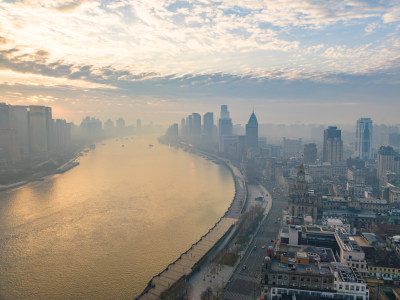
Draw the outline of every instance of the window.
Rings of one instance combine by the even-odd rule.
[[[349,285],[346,285],[345,288],[345,290],[349,290]]]
[[[292,280],[296,280],[296,277],[294,276],[293,275]]]

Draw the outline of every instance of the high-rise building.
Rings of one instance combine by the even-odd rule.
[[[356,132],[355,149],[355,156],[360,158],[363,159],[370,159],[373,157],[372,154],[372,148],[371,144],[372,140],[372,120],[369,118],[360,118],[357,122]]]
[[[56,119],[54,123],[54,127],[53,148],[57,153],[62,153],[67,151],[70,150],[71,142],[71,123],[68,123],[64,120],[60,119]]]
[[[336,126],[329,126],[328,129],[324,130],[323,156],[323,162],[335,163],[340,162],[343,160],[343,143],[341,139],[341,130],[338,130]]]
[[[246,126],[246,147],[249,148],[258,148],[258,122],[256,117],[254,111],[253,111]]]
[[[317,148],[315,143],[304,144],[304,163],[307,164],[313,164],[316,162],[317,156]]]
[[[227,108],[227,105],[221,105],[221,110],[219,122],[219,152],[223,152],[225,148],[224,145],[224,136],[232,135],[232,127],[233,127],[231,118],[229,116],[229,112]]]
[[[116,128],[120,130],[125,129],[125,120],[122,118],[120,118],[116,120]]]
[[[221,105],[221,109],[220,118],[223,119],[228,119],[230,118],[230,114],[228,110],[228,106],[226,105]]]
[[[106,135],[108,136],[112,136],[114,133],[115,128],[114,127],[114,122],[110,119],[108,119],[104,124],[104,130]]]
[[[210,137],[212,136],[213,129],[214,127],[214,123],[213,112],[208,112],[204,114],[203,118],[203,122],[204,132],[205,136]]]
[[[400,172],[400,163],[399,154],[390,146],[381,146],[378,152],[377,172],[377,176],[379,180],[383,180],[385,175],[389,172]]]
[[[301,153],[303,149],[302,139],[301,138],[297,139],[289,139],[285,137],[283,139],[283,153],[286,155],[295,155]]]
[[[88,115],[87,117],[83,119],[80,125],[81,130],[84,139],[93,140],[97,139],[97,138],[101,137],[102,133],[102,123],[100,120],[93,117],[91,119]]]
[[[42,156],[47,154],[51,147],[52,118],[52,110],[50,107],[31,105],[29,108],[30,148],[30,152],[35,156]]]
[[[192,135],[195,140],[198,140],[201,134],[201,115],[198,113],[192,113]]]
[[[16,134],[16,139],[18,151],[22,158],[27,158],[29,155],[29,125],[28,106],[10,106],[10,123],[11,127],[15,130]]]
[[[136,126],[137,130],[140,130],[141,128],[141,121],[139,118],[136,122]]]
[[[4,156],[5,163],[14,163],[20,160],[21,158],[20,154],[18,150],[16,131],[12,128],[11,123],[11,106],[7,105],[4,103],[0,103],[0,148]]]
[[[182,118],[181,121],[181,126],[180,133],[181,137],[186,136],[186,123],[185,118]]]

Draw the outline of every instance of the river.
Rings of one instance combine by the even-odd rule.
[[[178,257],[211,228],[225,212],[234,196],[234,184],[230,172],[224,167],[182,150],[158,144],[154,136],[135,136],[126,138],[113,139],[97,144],[95,149],[79,159],[80,165],[63,174],[46,177],[44,181],[33,182],[14,190],[0,192],[0,299],[131,299],[140,293],[150,279]]]

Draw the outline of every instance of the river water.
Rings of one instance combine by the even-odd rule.
[[[63,174],[47,177],[42,181],[34,182],[17,189],[0,193],[0,299],[131,299],[141,292],[149,280],[185,251],[214,225],[227,209],[234,196],[234,185],[231,174],[226,168],[189,153],[157,143],[155,137],[135,136],[131,137],[109,140],[79,159],[80,165]]]

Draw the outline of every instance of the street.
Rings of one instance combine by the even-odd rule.
[[[241,263],[238,268],[224,294],[223,299],[235,300],[256,299],[261,295],[261,279],[260,275],[262,264],[267,253],[269,244],[270,246],[272,239],[275,243],[281,224],[277,219],[282,217],[282,211],[287,205],[287,198],[277,189],[273,190],[272,186],[268,186],[268,191],[271,192],[272,199],[272,207],[269,213],[264,220],[259,229],[259,230],[245,253]]]

